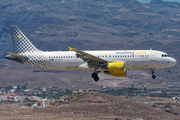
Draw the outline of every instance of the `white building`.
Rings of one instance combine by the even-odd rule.
[[[13,89],[17,89],[17,86],[13,86]]]
[[[48,102],[47,99],[42,99],[43,103],[43,107],[47,107],[48,106]]]
[[[11,89],[10,92],[13,93],[15,92],[15,89]]]

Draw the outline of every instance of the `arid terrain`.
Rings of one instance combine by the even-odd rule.
[[[54,86],[60,89],[68,89],[72,90],[73,82],[75,85],[75,89],[82,89],[86,90],[90,88],[95,89],[99,89],[103,86],[114,88],[121,88],[125,87],[144,88],[150,89],[154,88],[165,89],[180,89],[180,4],[175,2],[165,2],[158,0],[145,4],[140,3],[135,0],[42,0],[35,1],[29,0],[1,0],[0,5],[0,87],[7,86],[17,86],[15,85],[25,86],[29,89],[40,87],[48,88]],[[155,70],[156,80],[151,79],[151,70],[127,70],[127,76],[118,78],[101,73],[99,75],[100,81],[95,83],[91,77],[92,71],[57,71],[40,68],[18,63],[5,59],[6,52],[14,52],[13,45],[9,31],[9,25],[17,25],[38,49],[45,51],[61,51],[68,50],[68,46],[84,50],[146,50],[152,49],[166,52],[177,60],[176,66],[170,68]],[[60,104],[45,108],[36,108],[25,106],[26,103],[0,103],[0,120],[48,120],[50,119],[59,120],[133,120],[137,118],[141,118],[145,120],[180,120],[180,101],[167,98],[145,97],[133,96],[115,96],[98,93],[84,93],[68,97],[72,99],[70,103]]]
[[[25,106],[21,103],[11,104],[1,104],[0,107],[0,119],[5,120],[28,120],[35,119],[42,120],[46,119],[63,120],[99,120],[114,120],[118,118],[118,120],[132,120],[137,118],[141,118],[144,120],[179,120],[180,116],[180,102],[175,100],[164,98],[142,97],[137,97],[125,96],[117,97],[105,94],[96,93],[92,94],[88,94],[84,93],[83,94],[79,94],[74,96],[68,96],[74,99],[74,101],[70,103],[64,104],[58,104],[55,106],[50,107],[46,108],[34,108]]]

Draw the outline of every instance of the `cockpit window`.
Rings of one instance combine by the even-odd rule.
[[[167,54],[162,54],[162,57],[169,57],[169,55]]]

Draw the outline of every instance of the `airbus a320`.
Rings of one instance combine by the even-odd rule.
[[[168,55],[167,53],[150,49],[151,50],[118,50],[96,51],[84,51],[70,47],[69,46],[69,51],[65,51],[45,52],[40,50],[35,47],[31,42],[22,32],[17,26],[9,26],[11,36],[14,46],[15,49],[15,53],[9,52],[7,56],[6,54],[6,59],[8,59],[25,64],[36,66],[44,68],[59,70],[80,70],[95,71],[92,73],[92,77],[95,81],[99,81],[98,73],[102,72],[102,71],[106,74],[110,74],[111,76],[120,77],[125,77],[126,75],[127,69],[150,69],[152,72],[152,78],[155,79],[156,77],[154,73],[154,69],[166,68],[174,66],[176,64],[176,60]]]

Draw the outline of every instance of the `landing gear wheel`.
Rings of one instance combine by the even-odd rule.
[[[99,81],[99,77],[98,76],[94,78],[94,81],[97,81],[95,82]]]
[[[95,72],[92,74],[92,78],[98,77],[97,76],[97,74]]]
[[[99,79],[98,75],[94,72],[92,75],[92,77],[94,80],[95,81],[99,81]]]
[[[152,78],[155,79],[157,77],[153,74],[155,73],[154,70],[154,69],[150,70],[152,71]]]
[[[155,79],[157,77],[154,75],[152,75],[152,78]]]

